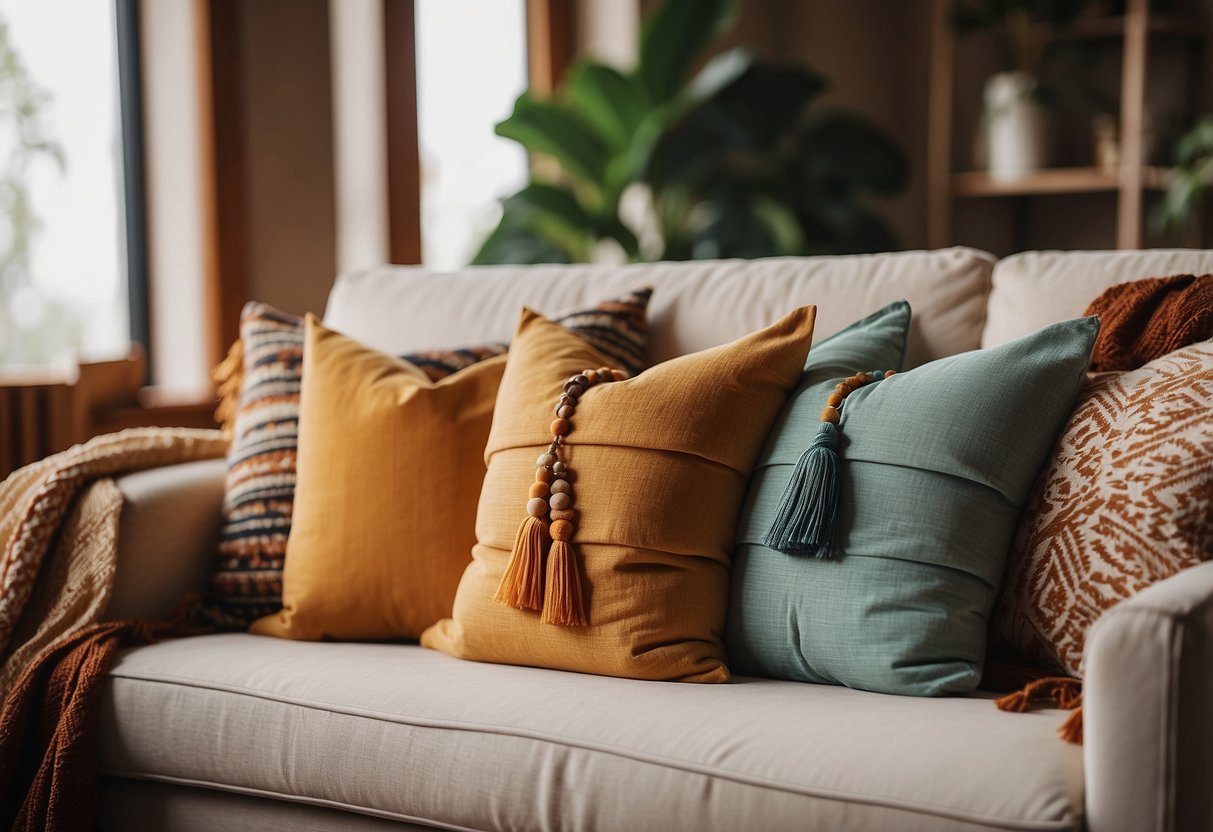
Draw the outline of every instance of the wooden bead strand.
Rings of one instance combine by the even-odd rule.
[[[520,609],[542,610],[541,622],[563,626],[582,626],[586,623],[580,566],[571,542],[576,530],[572,473],[560,455],[567,436],[573,431],[573,422],[581,397],[591,388],[599,384],[625,380],[629,375],[619,369],[603,368],[587,369],[569,378],[562,386],[549,429],[552,439],[546,451],[537,458],[535,480],[529,491],[526,517],[520,527],[510,559],[495,597],[498,602]],[[545,558],[544,549],[551,547]]]
[[[869,372],[859,372],[835,385],[834,391],[827,399],[827,403],[821,414],[821,422],[830,422],[837,425],[841,417],[841,408],[847,397],[856,390],[866,385],[894,375],[895,371],[885,371],[878,370]]]

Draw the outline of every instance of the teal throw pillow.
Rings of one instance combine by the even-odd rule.
[[[858,371],[886,370],[898,354],[869,317],[811,350],[803,382],[790,398],[754,472],[738,527],[727,638],[731,666],[736,673],[831,684],[898,694],[939,695],[973,690],[981,679],[988,622],[1020,511],[1082,384],[1099,325],[1096,317],[1065,321],[1000,346],[944,358],[857,389],[844,401],[840,425],[837,516],[832,558],[785,554],[762,545],[796,464],[819,428],[822,408],[837,382]]]

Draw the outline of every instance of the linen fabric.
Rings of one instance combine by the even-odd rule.
[[[143,647],[121,655],[112,673],[101,725],[101,765],[116,776],[198,785],[213,794],[241,793],[314,804],[452,829],[577,829],[611,832],[672,828],[700,830],[801,829],[842,830],[1077,830],[1083,828],[1083,749],[1058,741],[1054,730],[1065,714],[1047,711],[1027,717],[998,711],[984,698],[926,699],[890,696],[766,679],[723,685],[665,685],[531,668],[458,661],[412,645],[326,644],[282,641],[229,633]]]
[[[732,630],[733,660],[738,672],[902,694],[936,695],[973,690],[980,680],[988,623],[1019,513],[1080,388],[1098,326],[1093,317],[1058,323],[1002,346],[942,359],[856,390],[843,403],[841,424],[838,521],[833,560],[779,554],[761,546],[798,457],[817,430],[819,411],[837,379],[809,375],[791,398],[792,414],[782,422],[755,477],[738,533],[745,561]],[[778,572],[763,573],[762,566],[783,559]]]
[[[1022,517],[1008,561],[1005,586],[994,621],[996,633],[1015,654],[1047,669],[1080,677],[1087,631],[1104,612],[1156,582],[1213,557],[1213,354],[1213,342],[1201,342],[1159,358],[1132,372],[1093,375],[1085,386]]]
[[[477,266],[444,273],[417,266],[381,266],[342,274],[334,284],[324,315],[325,323],[387,353],[400,354],[490,340],[508,340],[517,324],[517,310],[525,305],[539,310],[582,308],[643,283],[657,290],[647,312],[653,325],[648,355],[651,364],[737,340],[782,318],[789,309],[828,297],[831,301],[819,309],[814,331],[819,338],[828,337],[871,311],[899,299],[907,299],[916,312],[907,347],[906,367],[979,347],[995,257],[970,248],[956,248],[861,255],[762,258],[757,260],[701,261],[625,264],[560,264]],[[1077,316],[1099,289],[1083,294],[1067,317]],[[1135,273],[1167,274],[1193,270],[1189,268]]]
[[[1115,285],[1157,275],[1202,274],[1213,272],[1213,250],[1147,249],[1132,251],[1040,251],[1024,252],[1001,259],[994,265],[992,289],[989,293],[987,314],[980,338],[980,347],[994,346],[1031,333],[1048,324],[1082,315],[1094,296]],[[912,296],[907,295],[918,313],[925,312]]]
[[[252,633],[308,640],[363,640],[416,638],[424,628],[450,613],[453,595],[473,544],[476,503],[484,468],[481,458],[505,361],[500,355],[433,383],[415,365],[373,350],[322,326],[312,315],[307,317],[301,396],[298,474],[291,534],[286,546],[282,610],[253,622]]]
[[[292,521],[298,439],[299,395],[303,363],[304,319],[259,303],[248,303],[241,319],[241,339],[216,374],[226,398],[219,409],[233,420],[224,427],[231,434],[221,533],[207,614],[216,625],[240,628],[281,608],[283,562]],[[576,329],[622,365],[636,371],[643,365],[647,333],[646,307],[652,290],[644,288],[622,293],[620,297],[559,317],[560,324]],[[490,343],[478,346],[404,355],[434,381],[506,351],[505,343]]]
[[[577,518],[573,542],[581,561],[589,625],[573,628],[541,623],[539,612],[516,610],[493,601],[525,510],[537,458],[547,447],[553,407],[568,376],[603,364],[600,356],[580,338],[529,310],[524,312],[511,349],[485,454],[488,467],[477,515],[477,543],[458,590],[453,616],[426,630],[421,643],[460,658],[536,666],[642,679],[722,682],[730,679],[723,643],[731,543],[745,483],[770,426],[800,374],[812,336],[815,307],[801,307],[768,328],[724,346],[674,359],[631,379],[593,387],[583,395],[561,456],[574,474]]]
[[[799,587],[808,579],[804,558],[792,557],[760,544],[752,546],[745,537],[760,522],[770,523],[791,472],[786,460],[795,463],[816,427],[827,397],[839,380],[862,370],[901,370],[911,321],[910,304],[901,300],[878,310],[812,347],[799,385],[775,423],[750,480],[738,528],[732,571],[726,647],[732,664],[738,673],[767,675],[774,660],[761,657],[786,655],[792,662],[795,644],[788,630],[788,618],[800,615]]]
[[[1111,287],[1091,302],[1085,314],[1099,316],[1102,322],[1100,335],[1093,352],[1090,370],[1098,372],[1132,370],[1189,344],[1213,338],[1213,274],[1198,276],[1189,274],[1140,280]]]
[[[1157,583],[1108,611],[1091,629],[1086,657],[1083,706],[1084,732],[1084,771],[1087,829],[1132,830],[1163,828],[1197,830],[1213,828],[1213,797],[1207,785],[1213,781],[1213,715],[1208,707],[1213,698],[1213,678],[1207,657],[1213,638],[1213,562],[1206,562]]]

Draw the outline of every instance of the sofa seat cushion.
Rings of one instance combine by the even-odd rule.
[[[341,808],[366,814],[457,829],[865,829],[1080,829],[1083,787],[1081,748],[1057,740],[1060,711],[1003,714],[984,698],[922,699],[771,680],[739,679],[725,686],[646,682],[531,668],[463,662],[416,646],[293,642],[238,633],[165,642],[124,652],[110,674],[101,719],[101,764],[106,775],[176,783]]]

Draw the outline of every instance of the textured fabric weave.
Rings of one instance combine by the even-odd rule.
[[[603,358],[576,335],[529,311],[524,314],[512,345],[485,454],[488,467],[477,516],[477,545],[458,589],[453,616],[426,631],[421,643],[461,658],[537,666],[643,679],[723,682],[730,678],[722,644],[733,533],[747,478],[771,424],[800,374],[812,335],[815,307],[802,307],[766,329],[731,344],[667,361],[630,380],[594,386],[579,401],[573,430],[561,451],[575,478],[577,529],[572,541],[581,559],[589,624],[583,628],[542,624],[538,612],[514,609],[493,601],[526,507],[537,457],[548,445],[552,410],[566,379],[584,369],[602,366]]]
[[[68,631],[97,621],[104,611],[114,583],[117,553],[117,527],[122,501],[111,484],[96,486],[119,474],[187,461],[222,457],[226,444],[218,431],[162,428],[136,428],[95,438],[12,473],[0,486],[0,661],[0,690],[7,688],[37,651]]]
[[[838,528],[832,560],[803,557],[783,568],[796,577],[747,587],[739,602],[742,628],[752,636],[735,658],[739,672],[903,694],[935,695],[973,690],[981,678],[988,623],[1020,511],[1081,386],[1099,323],[1094,318],[1059,323],[1004,345],[939,360],[851,392],[841,410]],[[750,509],[739,530],[739,540],[754,559],[798,458],[818,428],[820,410],[835,380],[810,377],[791,399],[795,417],[784,421],[751,488]],[[762,559],[797,557],[767,551]]]
[[[56,640],[20,675],[0,710],[0,825],[15,832],[96,830],[97,775],[98,759],[97,724],[107,670],[121,649],[151,643],[161,636],[192,634],[182,617],[152,624],[141,620],[104,622],[79,629]]]
[[[750,481],[738,529],[737,547],[734,553],[727,634],[728,653],[735,672],[753,675],[780,675],[778,668],[794,665],[799,658],[799,626],[788,626],[807,614],[803,607],[810,600],[801,596],[802,588],[812,581],[812,565],[802,557],[792,557],[762,545],[751,545],[745,534],[756,526],[756,512],[769,524],[790,472],[786,460],[797,461],[808,425],[815,429],[826,398],[838,381],[861,370],[901,370],[911,318],[910,305],[902,300],[883,308],[812,347],[801,382],[775,424]]]
[[[1040,832],[1083,829],[1083,749],[1058,741],[1054,732],[1064,713],[1023,715],[1000,712],[984,697],[923,700],[751,677],[725,685],[677,685],[460,661],[412,645],[316,644],[228,633],[154,645],[123,653],[112,673],[103,725],[102,766],[117,776],[159,778],[205,786],[208,794],[241,792],[324,805],[446,829],[599,832],[994,832]],[[249,829],[248,819],[229,827],[217,823],[196,829]],[[293,830],[289,813],[273,829]]]
[[[308,640],[380,640],[418,637],[423,629],[450,614],[455,590],[474,543],[476,504],[484,474],[483,455],[506,357],[498,356],[432,383],[412,364],[371,349],[326,328],[308,316],[304,356],[297,480],[292,527],[283,576],[283,609],[252,624],[253,633]]]
[[[209,616],[219,626],[240,628],[281,608],[282,570],[292,520],[298,439],[299,400],[304,344],[304,319],[258,303],[247,303],[241,319],[241,350],[235,350],[221,366],[222,376],[216,378],[229,397],[220,410],[233,416],[219,551],[208,604]],[[647,331],[645,312],[652,290],[644,288],[586,310],[574,312],[557,319],[564,325],[576,329],[627,366],[638,369],[643,365]],[[462,349],[418,353],[403,356],[435,380],[505,351],[504,343]]]
[[[1159,358],[1132,372],[1095,375],[1088,381],[1022,517],[1008,563],[1005,588],[994,619],[996,633],[1017,655],[1055,671],[1081,676],[1086,633],[1102,613],[1151,584],[1213,557],[1213,376],[1213,342],[1203,342]]]
[[[1213,274],[1198,276],[1188,274],[1134,281],[1113,286],[1093,300],[1085,314],[1099,316],[1103,325],[1092,356],[1091,369],[1098,372],[1132,370],[1189,344],[1213,338]]]

